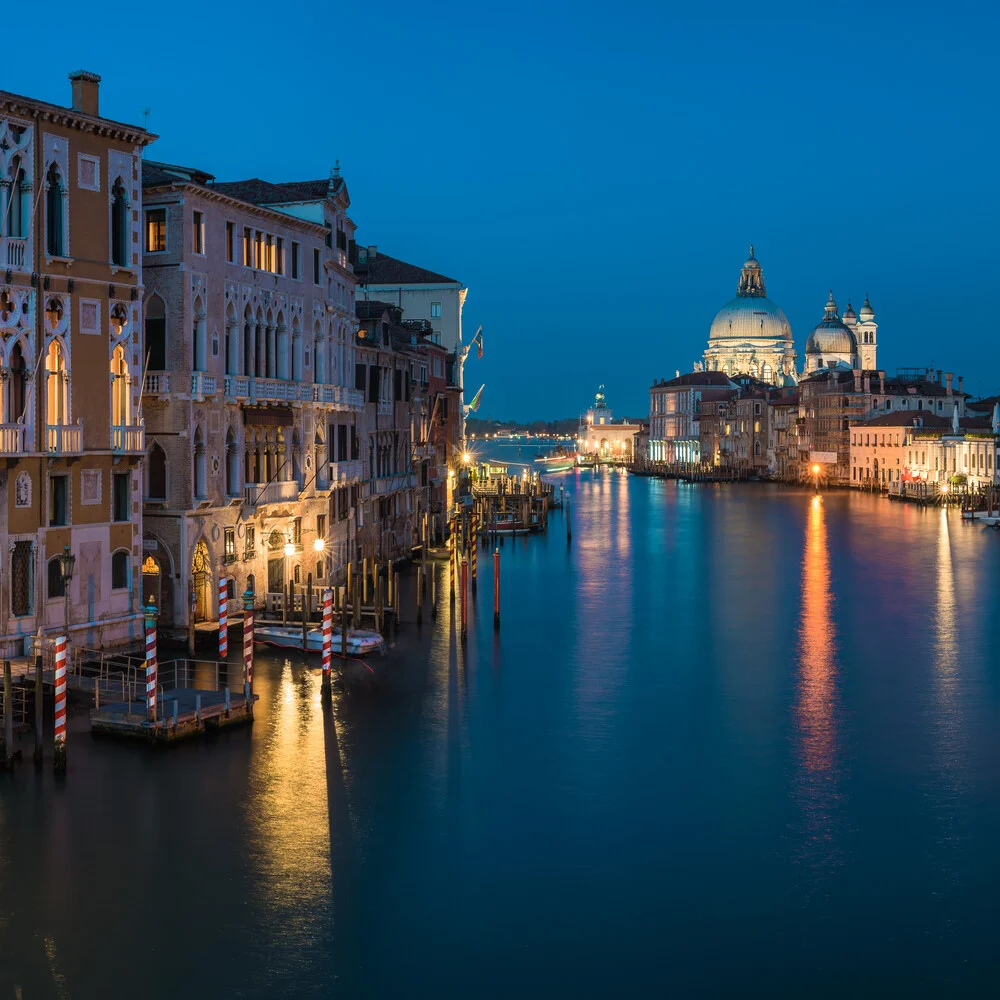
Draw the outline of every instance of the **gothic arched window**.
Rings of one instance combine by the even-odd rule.
[[[129,230],[128,219],[128,205],[125,189],[120,178],[115,181],[112,191],[111,224],[111,259],[113,264],[124,267],[129,265],[128,254],[128,234]]]
[[[65,256],[63,216],[63,182],[57,166],[54,162],[48,170],[46,177],[47,186],[46,195],[46,250],[49,256]]]

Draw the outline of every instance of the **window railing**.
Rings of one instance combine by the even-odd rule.
[[[112,425],[112,451],[121,454],[144,454],[145,450],[144,443],[144,427],[141,423],[137,425]]]
[[[4,250],[4,258],[6,262],[6,266],[12,268],[20,268],[24,266],[26,255],[26,250],[27,240],[19,238],[7,237],[3,241],[5,245]]]
[[[0,424],[0,454],[9,455],[22,454],[25,450],[25,425],[20,423]]]
[[[77,454],[82,452],[82,421],[74,425],[47,425],[47,451],[52,454]]]
[[[168,372],[162,371],[148,371],[144,377],[143,392],[151,394],[167,394],[170,390],[170,377]]]
[[[246,505],[254,507],[268,503],[283,502],[298,499],[301,487],[298,481],[293,479],[288,481],[273,481],[267,484],[257,483],[249,483],[245,485],[244,492]]]

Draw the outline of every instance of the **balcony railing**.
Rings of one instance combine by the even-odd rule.
[[[297,499],[301,490],[301,486],[297,480],[276,481],[265,484],[259,484],[249,483],[245,485],[245,501],[248,506],[257,506],[269,503],[284,502]]]
[[[217,383],[216,376],[208,373],[195,371],[191,373],[191,394],[195,396],[215,395],[217,391]]]
[[[362,474],[362,464],[360,460],[354,460],[352,461],[346,461],[334,462],[329,464],[329,486],[336,486],[354,479],[360,478]]]
[[[0,455],[13,455],[25,453],[25,425],[21,423],[10,423],[8,424],[0,424]]]
[[[47,451],[51,454],[57,454],[61,455],[82,453],[83,449],[82,440],[82,422],[74,425],[47,425]]]
[[[160,371],[148,371],[145,376],[143,387],[143,392],[150,394],[167,394],[170,390],[170,377],[168,372]]]
[[[144,425],[112,425],[112,451],[119,454],[144,454],[145,450],[144,443]]]
[[[26,257],[26,247],[27,241],[23,239],[8,237],[3,240],[5,245],[4,252],[4,257],[6,262],[6,266],[12,268],[23,268]]]

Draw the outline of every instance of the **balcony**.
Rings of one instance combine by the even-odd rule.
[[[217,383],[216,376],[203,372],[197,371],[191,373],[191,396],[198,396],[215,395],[217,392]]]
[[[141,423],[137,425],[112,425],[112,451],[117,454],[143,455],[145,451],[144,442],[144,427]]]
[[[26,239],[7,237],[3,239],[4,246],[3,257],[5,261],[5,266],[9,268],[23,268],[25,264],[26,254]]]
[[[313,398],[313,384],[281,379],[259,378],[244,376],[227,375],[224,380],[224,391],[226,396],[238,399],[244,399],[286,401],[307,401]]]
[[[276,481],[265,484],[257,484],[249,483],[244,486],[245,501],[248,506],[255,507],[270,503],[294,501],[298,499],[301,487],[297,479],[287,481]]]
[[[170,377],[168,372],[160,371],[148,371],[145,376],[143,386],[143,393],[154,395],[165,395],[169,393],[170,389]]]
[[[46,450],[53,455],[70,455],[81,454],[83,450],[82,439],[82,421],[74,425],[46,425]]]
[[[361,477],[362,473],[362,464],[360,460],[332,462],[328,465],[329,470],[328,488],[337,486]]]
[[[23,454],[25,450],[25,425],[21,423],[11,423],[7,424],[0,424],[0,455],[14,455]]]

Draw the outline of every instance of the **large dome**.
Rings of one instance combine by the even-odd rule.
[[[725,305],[718,313],[711,326],[710,341],[724,340],[742,342],[758,338],[792,341],[792,333],[789,321],[781,309],[765,297],[738,296]]]

